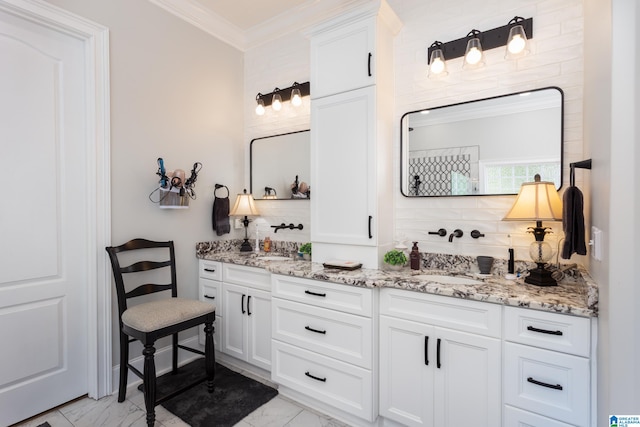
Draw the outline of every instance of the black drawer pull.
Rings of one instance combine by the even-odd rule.
[[[305,290],[305,294],[314,295],[312,296],[326,297],[326,293],[317,293],[307,290]]]
[[[369,53],[368,56],[368,76],[370,77],[372,76],[371,67],[372,53]]]
[[[428,345],[429,337],[427,336],[425,336],[424,347],[424,361],[425,365],[429,366],[428,353]]]
[[[554,385],[542,382],[536,380],[531,377],[527,377],[527,381],[533,384],[553,389],[558,390],[563,390],[562,386],[558,384]]]
[[[215,296],[210,296],[205,294],[204,297],[204,298],[209,299],[213,299],[211,300],[215,299]]]
[[[309,331],[321,334],[326,334],[326,330],[319,330],[312,328],[308,326],[305,326],[305,329]]]
[[[440,369],[441,367],[441,357],[440,359],[441,351],[441,340],[439,337],[437,340],[437,368]]]
[[[311,375],[308,371],[304,373],[306,374],[305,375],[315,380],[323,382],[326,382],[326,378],[322,378]]]
[[[528,325],[527,330],[535,332],[553,335],[562,336],[563,334],[563,332],[558,330],[556,331],[547,330],[543,329],[539,329],[532,326],[529,326]]]
[[[215,269],[211,269],[205,268],[204,271],[207,272],[213,272],[217,271]]]

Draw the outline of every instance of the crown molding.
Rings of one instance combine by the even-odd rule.
[[[246,37],[243,31],[239,28],[210,10],[200,5],[197,1],[191,0],[148,0],[152,3],[162,8],[192,25],[242,51],[246,51]]]

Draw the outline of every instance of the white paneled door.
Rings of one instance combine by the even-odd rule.
[[[95,249],[87,246],[92,222],[87,201],[93,197],[87,170],[91,170],[87,108],[85,56],[85,45],[83,39],[0,9],[0,175],[2,179],[0,202],[0,425],[11,424],[87,393],[89,372],[87,352],[89,337],[88,314],[96,311],[87,306],[89,288],[97,285],[89,281],[91,265],[95,265]]]

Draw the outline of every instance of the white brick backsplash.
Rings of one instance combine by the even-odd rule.
[[[435,2],[420,0],[387,0],[404,25],[394,42],[395,49],[394,179],[395,214],[394,235],[396,241],[418,241],[421,251],[468,255],[489,255],[499,258],[507,258],[508,234],[512,236],[516,259],[529,260],[528,248],[533,239],[526,229],[534,223],[501,221],[514,200],[513,196],[406,198],[401,195],[399,187],[399,167],[400,119],[405,112],[548,86],[559,86],[565,92],[565,114],[564,189],[569,185],[569,162],[583,160],[583,44],[584,28],[582,0],[490,0],[480,3],[475,0],[454,0]],[[292,34],[247,52],[245,58],[245,130],[247,152],[246,181],[248,186],[248,142],[253,138],[309,128],[310,117],[308,107],[295,115],[255,116],[255,94],[309,80],[309,40],[300,35]],[[515,15],[534,18],[534,36],[531,41],[531,54],[516,61],[504,60],[504,48],[487,51],[487,66],[479,70],[462,70],[462,58],[447,61],[449,76],[435,80],[427,78],[427,48],[435,39],[445,42],[465,36],[472,29],[485,30],[504,25]],[[271,238],[303,242],[309,240],[310,218],[308,202],[264,202],[258,203],[264,218],[272,224],[287,223],[304,223],[305,230],[280,231]],[[464,236],[449,243],[447,238],[427,234],[445,227],[450,234],[457,227],[464,231]],[[553,227],[553,233],[546,238],[556,251],[558,239],[562,237],[561,222],[544,222],[544,226]],[[469,237],[472,229],[477,229],[486,236],[477,240]],[[576,185],[581,185],[583,176],[580,172],[576,174]]]

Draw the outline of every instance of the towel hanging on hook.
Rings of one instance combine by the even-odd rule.
[[[218,236],[220,236],[229,233],[231,229],[229,217],[229,209],[230,205],[229,198],[230,193],[227,186],[220,184],[215,184],[214,195],[214,199],[212,211],[212,227]],[[227,189],[227,193],[226,197],[219,197],[216,195],[216,191],[221,188]]]
[[[563,259],[569,259],[573,253],[584,255],[587,253],[585,239],[584,210],[583,194],[575,185],[575,168],[591,169],[591,159],[570,163],[570,186],[565,191],[563,195],[563,229],[565,237],[561,255]]]

